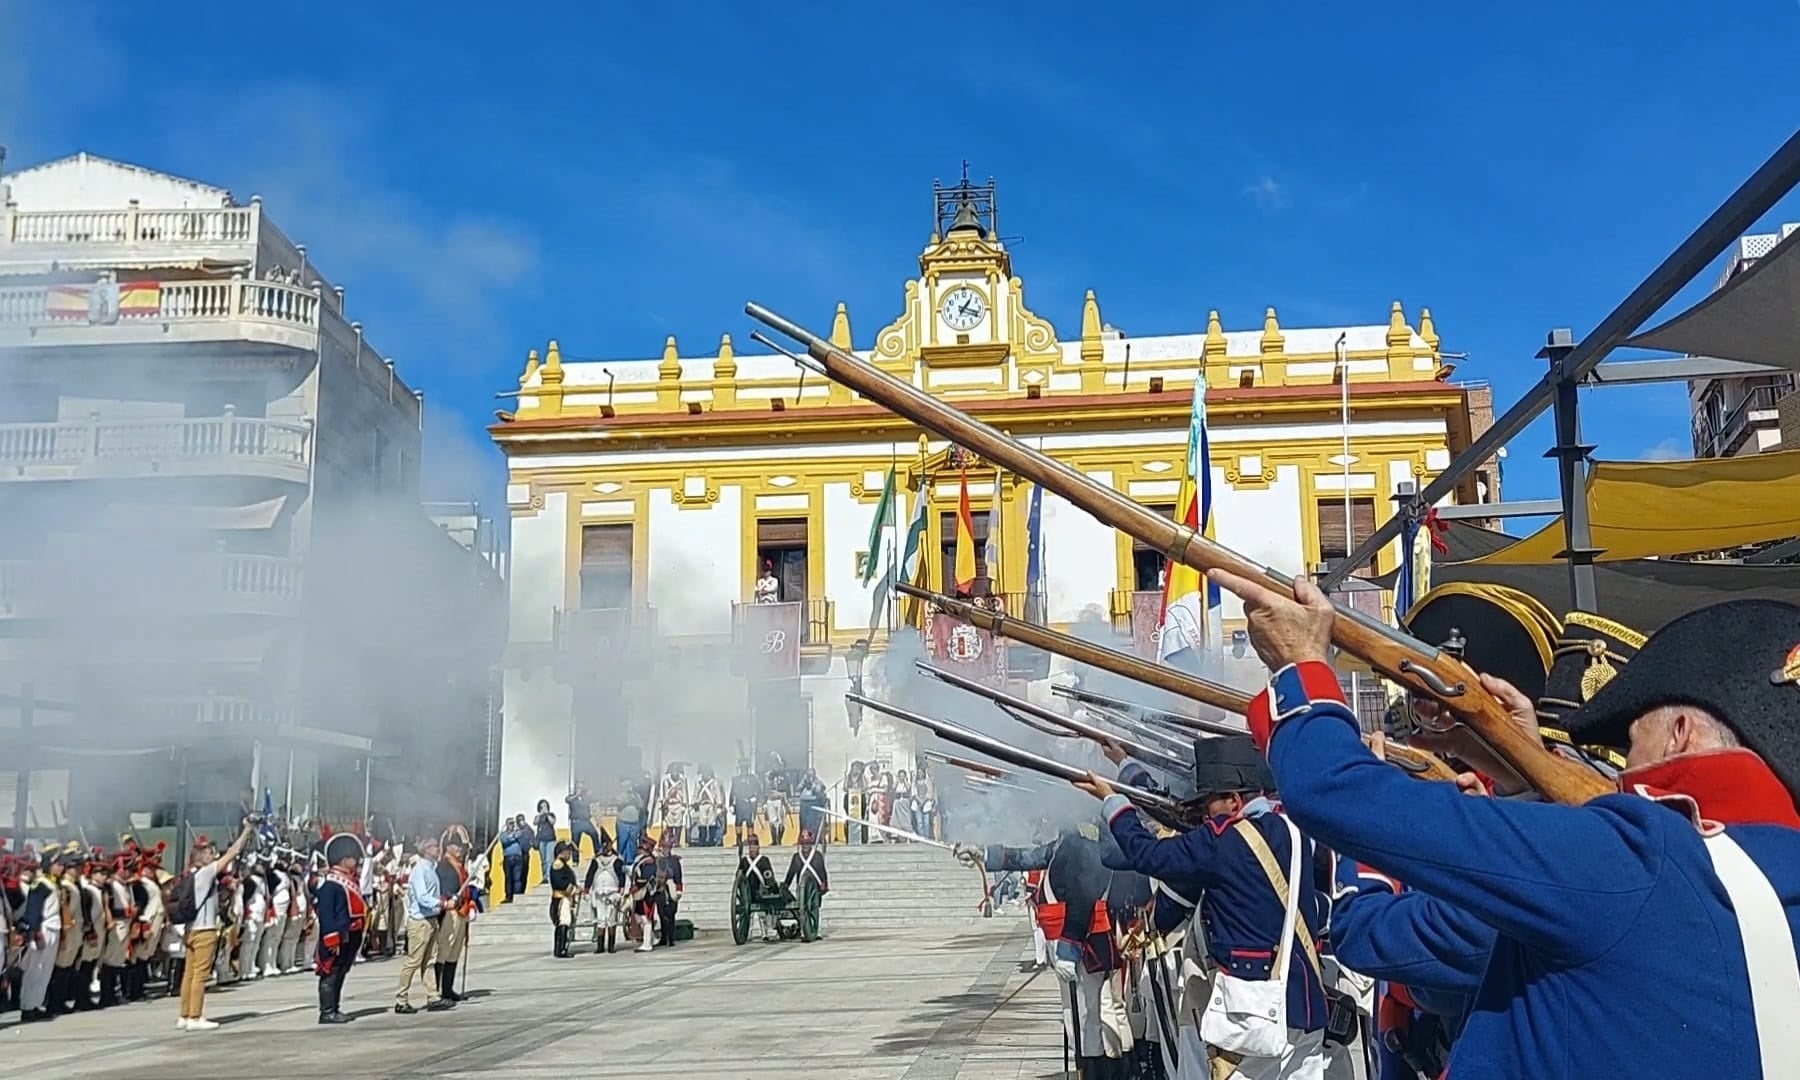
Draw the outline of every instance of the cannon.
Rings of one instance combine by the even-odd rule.
[[[768,917],[780,939],[812,942],[819,937],[822,894],[810,876],[801,875],[798,892],[774,881],[772,877],[761,878],[749,873],[741,863],[734,878],[731,905],[731,927],[734,944],[741,945],[750,939],[754,914],[760,911]]]

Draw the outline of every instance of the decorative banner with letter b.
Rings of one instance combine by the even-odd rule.
[[[738,672],[750,680],[798,679],[804,605],[796,602],[766,604],[740,604],[737,608],[736,647]]]

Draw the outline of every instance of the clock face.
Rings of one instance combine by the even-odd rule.
[[[940,317],[947,326],[956,331],[967,331],[979,324],[985,316],[985,303],[980,293],[967,286],[959,286],[945,295],[940,305]]]

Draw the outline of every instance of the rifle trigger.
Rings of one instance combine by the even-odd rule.
[[[1429,688],[1434,694],[1446,697],[1459,697],[1467,693],[1467,684],[1459,680],[1453,684],[1447,684],[1432,670],[1416,663],[1409,658],[1403,658],[1398,666],[1401,673],[1415,676]]]

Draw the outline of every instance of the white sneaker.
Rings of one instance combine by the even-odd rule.
[[[204,1018],[192,1018],[187,1021],[187,1031],[202,1031],[215,1029],[220,1026],[218,1023]]]
[[[180,1017],[177,1022],[177,1031],[186,1031],[189,1027],[189,1020],[185,1017]]]

